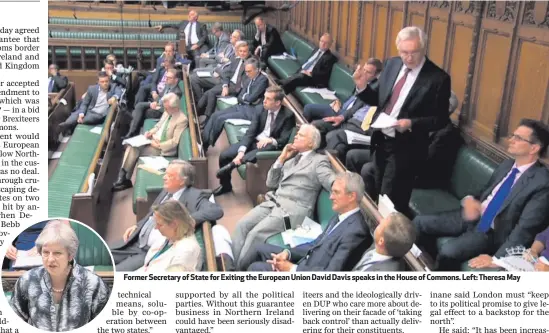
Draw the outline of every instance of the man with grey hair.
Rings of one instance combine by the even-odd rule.
[[[276,190],[266,194],[267,200],[255,207],[239,221],[233,234],[233,251],[237,265],[237,270],[245,270],[255,259],[253,248],[258,244],[262,243],[269,237],[290,228],[293,229],[302,224],[305,217],[312,217],[317,198],[322,187],[329,192],[335,176],[327,157],[314,151],[319,147],[321,138],[318,129],[311,125],[307,124],[301,126],[295,137],[294,142],[286,145],[279,157],[268,172],[266,184],[268,188]]]
[[[352,271],[402,271],[405,267],[402,259],[412,247],[416,238],[416,232],[414,227],[410,221],[401,213],[396,212],[390,214],[381,221],[374,232],[374,244],[362,257]]]
[[[440,129],[447,124],[451,82],[449,75],[426,57],[427,36],[419,27],[406,27],[397,34],[396,43],[399,55],[387,60],[378,80],[378,84],[370,85],[364,72],[358,70],[353,74],[359,98],[369,105],[377,106],[377,110],[373,116],[372,123],[381,116],[391,122],[391,126],[381,129],[374,130],[371,139],[371,146],[375,167],[375,187],[377,194],[386,194],[393,201],[396,211],[407,212],[415,177],[427,154],[429,143],[429,133]]]
[[[171,199],[180,201],[188,209],[191,216],[196,222],[196,229],[199,230],[199,225],[205,221],[209,221],[213,223],[223,216],[223,211],[220,206],[209,201],[210,194],[202,191],[193,187],[195,178],[195,167],[188,162],[183,160],[173,160],[167,168],[163,178],[163,190],[157,197],[152,206],[154,206]],[[152,208],[148,214],[135,225],[128,228],[124,233],[121,240],[110,246],[116,265],[117,271],[133,271],[143,266],[145,257],[150,245],[154,243],[162,235],[153,227],[155,225]]]
[[[350,271],[358,261],[363,253],[372,243],[372,238],[368,227],[360,211],[359,204],[364,194],[364,183],[359,174],[348,172],[337,175],[333,184],[330,198],[332,202],[332,210],[337,213],[330,221],[327,227],[313,242],[304,244],[288,249],[268,244],[256,245],[255,262],[248,267],[248,271]]]
[[[230,44],[230,38],[227,32],[223,32],[223,26],[218,22],[213,24],[211,31],[215,37],[216,41],[214,45],[211,49],[206,52],[201,54],[197,65],[198,68],[205,67],[211,64],[217,64],[217,59],[223,58],[226,50]]]

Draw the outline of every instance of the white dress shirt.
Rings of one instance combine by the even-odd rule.
[[[245,60],[238,58],[239,63],[231,79],[231,83],[232,81],[235,85],[237,83],[239,72],[241,67]]]
[[[313,151],[311,150],[309,150],[304,152],[296,154],[296,156],[300,154],[301,156],[300,162]],[[284,165],[278,161],[280,160],[278,158],[274,164],[273,163],[273,168],[280,168]],[[295,159],[295,156],[294,157]]]
[[[379,254],[374,248],[373,253],[371,259],[369,260],[361,270],[365,270],[369,268],[374,264],[381,262],[388,261],[386,260],[390,260],[394,257],[381,254]]]
[[[191,25],[195,24],[192,30],[192,34],[190,36],[191,40],[191,44],[197,44],[199,40],[198,38],[197,31],[198,27],[197,22],[189,22],[185,28],[184,31],[185,31],[186,41],[188,40],[189,32],[190,34]]]
[[[308,65],[309,61],[316,58],[309,70],[312,71],[322,56],[324,52],[320,49],[318,49],[316,53],[315,53],[302,65],[302,69],[305,69],[306,65]],[[319,56],[318,57],[318,58],[315,57]]]
[[[281,109],[278,109],[271,114],[271,111],[268,111],[268,114],[266,122],[264,129],[260,134],[256,136],[256,140],[259,141],[262,139],[269,138],[270,132],[271,130],[270,125],[273,118],[272,117],[276,118],[280,110]],[[248,147],[244,146],[240,146],[237,152],[241,152],[246,153]],[[275,145],[277,144],[276,140],[273,139],[273,143],[271,143]]]

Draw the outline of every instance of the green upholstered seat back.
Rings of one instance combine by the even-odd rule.
[[[88,228],[78,223],[71,222],[71,226],[77,235],[79,242],[78,251],[76,257],[76,262],[82,266],[112,266],[112,262],[110,253],[103,241],[92,231]]]
[[[352,73],[342,64],[336,63],[332,69],[329,85],[330,90],[336,91],[337,97],[344,101],[352,95],[355,85],[352,77]]]
[[[460,199],[473,193],[476,193],[484,188],[488,182],[497,165],[491,160],[474,149],[463,146],[458,152],[452,175],[450,181],[450,192]]]
[[[321,225],[324,231],[327,226],[330,220],[336,213],[332,210],[332,203],[330,199],[330,192],[326,191],[327,190],[322,189],[318,197],[316,204],[316,219]]]

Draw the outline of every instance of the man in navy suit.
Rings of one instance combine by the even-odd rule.
[[[95,125],[103,123],[109,111],[111,105],[115,103],[120,99],[122,92],[119,86],[111,83],[108,75],[104,72],[99,72],[98,77],[98,84],[89,86],[84,98],[77,108],[71,114],[66,121],[60,124],[60,132],[72,131],[78,124]]]
[[[245,63],[245,69],[246,77],[242,81],[242,86],[240,92],[237,97],[238,104],[225,109],[214,112],[208,120],[203,131],[203,139],[204,149],[214,145],[218,138],[222,133],[225,121],[229,119],[241,119],[252,120],[254,115],[262,111],[261,103],[264,94],[269,84],[267,76],[262,73],[259,68],[259,64],[256,59],[250,58]]]
[[[59,70],[59,66],[55,64],[51,64],[49,67],[48,76],[49,76],[48,81],[48,93],[56,93],[68,86],[68,79],[66,76],[60,75]]]
[[[291,93],[299,86],[327,87],[329,82],[333,66],[337,61],[336,56],[332,54],[330,50],[333,40],[330,34],[326,33],[321,37],[319,44],[319,48],[315,49],[309,59],[303,64],[298,72],[280,82],[286,94]]]
[[[332,186],[332,191],[330,197],[332,201],[332,208],[337,214],[330,222],[326,230],[312,242],[289,249],[285,249],[269,244],[262,244],[256,247],[256,261],[248,267],[248,271],[346,271],[351,270],[358,261],[363,252],[372,244],[372,237],[359,208],[359,204],[364,192],[364,183],[359,174],[347,172],[338,175]]]
[[[487,185],[481,192],[462,198],[462,209],[431,216],[417,216],[413,221],[418,231],[420,244],[425,246],[439,237],[454,236],[439,248],[437,260],[439,270],[457,270],[461,262],[468,260],[471,268],[483,268],[494,267],[491,256],[502,257],[507,255],[507,249],[519,246],[529,247],[537,234],[549,225],[549,170],[538,160],[546,153],[549,142],[549,131],[545,125],[539,121],[524,118],[518,127],[509,137],[508,153],[513,156],[515,160],[506,160],[498,166]]]

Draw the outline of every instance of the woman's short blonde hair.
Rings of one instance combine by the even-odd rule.
[[[45,244],[51,244],[55,243],[59,244],[65,248],[68,252],[69,258],[74,259],[78,250],[79,242],[78,238],[76,234],[70,225],[61,221],[57,220],[52,220],[46,225],[38,237],[35,243],[37,250],[40,255],[42,254],[42,249]]]
[[[157,206],[153,207],[153,210],[162,221],[166,224],[171,226],[173,223],[177,223],[177,232],[176,230],[177,238],[180,239],[190,236],[194,234],[196,222],[191,216],[187,209],[183,204],[176,200],[169,200],[164,202]]]

